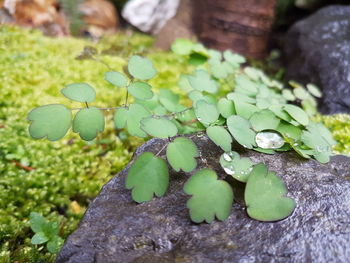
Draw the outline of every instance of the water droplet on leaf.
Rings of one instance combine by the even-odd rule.
[[[231,159],[232,153],[228,154],[229,153],[224,153],[223,157],[225,161],[229,162],[232,161],[232,157]]]
[[[256,135],[255,139],[257,144],[260,148],[267,149],[277,149],[283,146],[285,142],[283,138],[277,133],[273,132],[260,132]]]

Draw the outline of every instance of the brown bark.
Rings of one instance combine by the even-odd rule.
[[[206,46],[221,50],[225,50],[229,49],[251,58],[261,58],[265,56],[272,23],[273,23],[276,0],[194,0],[195,7],[194,10],[194,26],[200,39]]]

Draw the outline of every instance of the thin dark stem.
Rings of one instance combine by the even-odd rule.
[[[158,117],[175,117],[175,116],[183,113],[187,111],[192,109],[194,107],[188,107],[190,108],[186,108],[186,109],[182,111],[169,114],[161,115]]]
[[[86,107],[89,108],[89,106],[87,102],[85,102]]]
[[[126,89],[126,94],[125,103],[125,107],[127,107],[128,99],[128,94],[129,96],[128,89]]]
[[[167,147],[168,143],[167,143],[164,145],[163,146],[155,155],[155,156],[159,156],[160,153]]]
[[[100,59],[96,57],[92,57],[92,59],[104,65],[110,70],[112,70],[112,69],[107,63]]]

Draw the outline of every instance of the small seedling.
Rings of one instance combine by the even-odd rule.
[[[63,239],[59,235],[59,226],[57,222],[49,222],[43,217],[39,214],[35,212],[31,212],[30,217],[30,226],[35,234],[31,239],[31,243],[34,245],[46,244],[47,250],[51,253],[58,253],[58,252],[63,244]]]

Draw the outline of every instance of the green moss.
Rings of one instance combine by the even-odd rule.
[[[342,154],[350,156],[350,115],[344,114],[334,114],[336,115],[317,116],[316,120],[319,121],[323,122],[325,126],[327,126],[331,131],[335,139],[338,143],[334,148],[334,152],[338,154]]]

